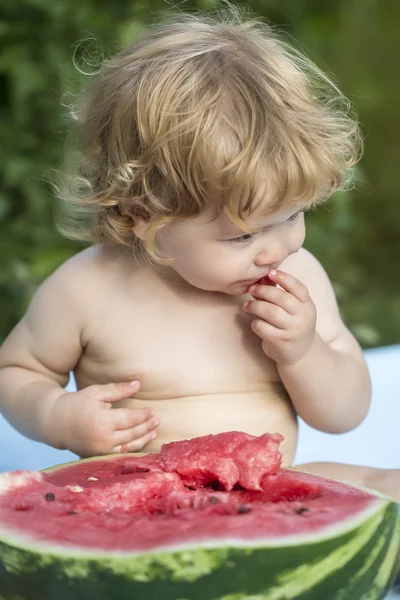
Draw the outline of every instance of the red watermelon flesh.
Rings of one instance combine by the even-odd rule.
[[[248,490],[261,490],[260,482],[264,475],[274,473],[278,470],[281,464],[281,455],[278,449],[283,437],[279,434],[265,434],[259,437],[255,437],[241,432],[229,432],[219,434],[217,444],[215,435],[210,435],[186,441],[174,442],[164,445],[161,454],[165,470],[178,473],[185,486],[208,485],[216,480],[224,490],[229,491],[237,484]]]
[[[253,540],[312,533],[355,516],[377,499],[364,490],[311,475],[279,468],[280,456],[277,446],[282,437],[278,435],[256,437],[233,432],[164,445],[160,453],[146,456],[112,455],[59,466],[45,473],[17,472],[2,475],[2,492],[0,496],[0,521],[4,530],[23,538],[73,547],[132,552],[217,539]],[[244,467],[247,460],[247,474]]]
[[[270,279],[268,276],[268,275],[263,277],[256,282],[257,285],[263,285],[276,286],[277,284]]]

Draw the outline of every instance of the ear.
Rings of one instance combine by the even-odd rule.
[[[136,201],[129,207],[124,207],[124,214],[129,215],[133,222],[132,230],[139,239],[144,240],[152,220],[151,217],[152,217],[151,213],[147,207],[142,204]]]
[[[150,225],[150,221],[145,220],[141,218],[135,217],[133,224],[132,230],[137,237],[143,241],[145,240],[148,229]]]

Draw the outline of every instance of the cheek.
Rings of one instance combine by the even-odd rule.
[[[301,224],[297,227],[293,233],[293,235],[291,238],[291,251],[297,251],[303,244],[305,240],[306,231],[305,226],[304,219]]]
[[[241,262],[237,256],[232,257],[231,253],[224,252],[221,248],[215,247],[207,249],[203,249],[199,252],[192,252],[180,257],[174,264],[175,270],[190,283],[195,286],[205,290],[217,291],[230,285],[235,281],[245,278],[247,271],[245,266],[241,266]]]
[[[188,245],[177,254],[172,266],[183,278],[194,285],[207,288],[207,283],[219,280],[220,275],[219,262],[215,254],[206,248],[197,247]]]

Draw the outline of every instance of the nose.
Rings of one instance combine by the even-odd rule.
[[[270,244],[264,244],[264,247],[260,249],[257,254],[254,262],[256,266],[261,267],[269,266],[273,268],[277,268],[287,257],[291,253],[289,249],[284,243],[274,242]]]
[[[277,268],[288,256],[297,252],[303,245],[305,237],[305,227],[304,218],[293,225],[283,224],[281,227],[277,227],[272,231],[267,232],[265,236],[261,235],[257,243],[259,243],[254,261],[255,265],[261,267],[268,266],[272,268]]]
[[[257,256],[256,260],[254,261],[256,266],[260,267],[264,267],[268,266],[268,267],[277,269],[282,262],[287,258],[287,255],[281,255],[283,256],[279,259],[276,255],[272,256],[271,256],[267,254],[265,255],[261,255]]]

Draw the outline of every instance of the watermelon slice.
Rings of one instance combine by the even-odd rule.
[[[0,600],[181,600],[381,600],[391,584],[399,567],[400,506],[389,498],[359,487],[280,467],[279,443],[283,437],[277,434],[255,437],[237,431],[164,445],[159,455],[112,455],[83,460],[55,467],[44,472],[17,471],[0,475]]]

